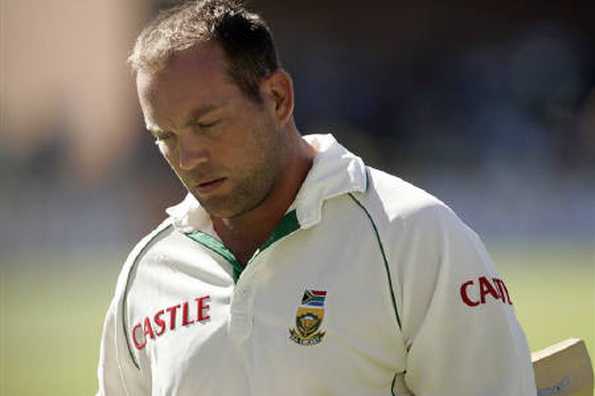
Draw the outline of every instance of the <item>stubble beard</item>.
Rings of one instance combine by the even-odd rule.
[[[201,205],[211,216],[231,219],[242,215],[258,207],[267,199],[281,175],[281,160],[282,156],[281,143],[278,139],[270,138],[264,138],[265,134],[260,133],[259,146],[261,155],[249,171],[238,173],[231,181],[235,183],[230,192],[222,196],[213,195],[213,197],[203,198],[197,193],[193,193]],[[274,132],[275,136],[280,132]]]
[[[233,218],[238,217],[252,210],[260,205],[270,194],[277,179],[276,174],[271,167],[265,167],[255,171],[251,174],[246,176],[239,180],[229,193],[222,196],[216,196],[204,198],[198,194],[194,194],[201,205],[211,216],[222,218]]]

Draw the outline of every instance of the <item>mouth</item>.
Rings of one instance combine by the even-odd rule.
[[[195,188],[199,193],[204,194],[209,193],[215,190],[219,187],[225,182],[226,178],[218,178],[216,179],[208,180],[208,181],[201,183],[197,184]]]

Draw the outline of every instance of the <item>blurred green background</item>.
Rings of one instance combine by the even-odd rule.
[[[96,253],[77,257],[61,258],[51,255],[23,258],[13,262],[1,272],[0,290],[2,294],[0,338],[1,365],[0,394],[4,396],[73,395],[91,395],[96,391],[96,370],[102,321],[114,288],[119,265],[124,256]],[[592,356],[595,352],[595,253],[592,245],[523,245],[496,246],[490,249],[499,270],[508,284],[517,314],[527,334],[530,346],[533,351],[570,337],[583,338]]]

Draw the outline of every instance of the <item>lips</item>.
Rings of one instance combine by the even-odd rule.
[[[216,178],[218,179],[214,179],[203,182],[196,185],[196,189],[201,193],[208,193],[215,190],[225,182],[226,178]]]

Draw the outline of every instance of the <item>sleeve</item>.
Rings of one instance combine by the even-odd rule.
[[[120,370],[117,361],[115,334],[115,301],[112,301],[105,318],[100,349],[100,354],[97,372],[98,372],[98,389],[97,396],[112,395],[128,395],[120,374]]]
[[[129,303],[125,297],[130,286],[129,279],[133,273],[135,265],[140,261],[144,251],[154,239],[157,236],[171,225],[171,219],[168,218],[140,241],[130,253],[119,275],[113,299],[106,315],[101,342],[98,370],[98,387],[97,396],[131,396],[151,394],[152,380],[150,365],[143,365],[133,353],[131,347],[131,342],[125,329],[129,324],[124,323]]]
[[[449,208],[442,204],[433,204],[419,210],[404,219],[404,231],[393,251],[395,260],[401,306],[402,330],[407,350],[405,384],[415,396],[466,396],[535,396],[536,392],[529,350],[525,336],[516,318],[510,296],[504,282],[496,273],[492,263],[479,237],[460,220]]]
[[[99,361],[97,370],[98,378],[98,390],[95,396],[129,396],[150,394],[144,375],[133,359],[122,323],[123,296],[126,285],[127,265],[120,276],[114,297],[108,309],[104,323],[101,341]]]

